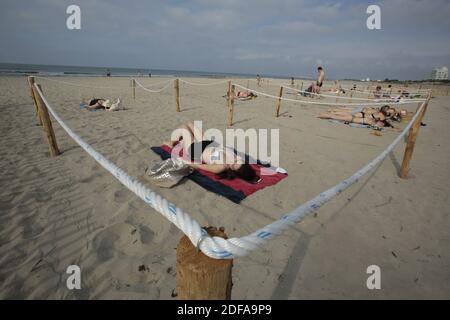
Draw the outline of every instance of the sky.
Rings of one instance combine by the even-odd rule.
[[[350,0],[344,1],[304,0],[133,0],[69,0],[0,0],[0,62],[85,66],[122,67],[258,74],[303,77],[314,77],[318,65],[324,66],[328,78],[415,79],[429,78],[432,68],[450,65],[450,0],[396,0],[374,1]],[[81,8],[81,30],[68,30],[66,26],[66,8],[73,3]],[[381,7],[381,30],[370,30],[366,27],[367,7],[373,3]]]

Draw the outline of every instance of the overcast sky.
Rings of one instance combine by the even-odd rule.
[[[165,69],[253,73],[301,76],[314,76],[318,64],[323,65],[330,78],[373,78],[419,79],[429,77],[432,68],[450,64],[450,0],[323,1],[319,0],[204,0],[177,1],[149,0],[91,0],[87,1],[45,0],[0,0],[0,62]],[[81,7],[81,30],[67,30],[66,25],[66,7],[75,3]],[[381,6],[381,30],[368,30],[366,26],[366,9],[371,3]]]

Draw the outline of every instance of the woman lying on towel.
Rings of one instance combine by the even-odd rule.
[[[249,91],[241,91],[237,90],[235,93],[235,97],[238,98],[250,98],[257,97],[253,92]]]
[[[340,120],[349,123],[355,123],[360,124],[367,125],[379,128],[386,127],[394,127],[387,119],[393,119],[395,110],[387,105],[385,105],[379,109],[373,108],[357,108],[350,110],[343,108],[339,108],[330,110],[326,113],[320,115],[319,118],[324,119],[329,119]]]
[[[258,96],[252,92],[247,90],[248,91],[242,91],[236,90],[235,93],[234,97],[237,99],[245,100],[255,98]],[[228,98],[228,91],[227,94],[222,97]]]
[[[107,100],[102,98],[92,98],[88,103],[86,107],[88,109],[106,109],[105,102],[106,104]]]
[[[177,128],[173,133],[171,139],[175,139],[165,144],[172,147],[178,142],[182,143],[183,155],[187,155],[189,161],[185,162],[194,169],[199,169],[214,173],[218,175],[222,178],[229,179],[240,178],[251,183],[257,183],[260,179],[256,174],[255,170],[231,149],[220,145],[212,140],[204,140],[203,131],[195,126],[191,121]]]
[[[352,114],[361,115],[362,112],[364,115],[381,114],[387,119],[395,121],[400,122],[402,117],[404,117],[408,114],[406,109],[402,109],[399,111],[387,105],[380,108],[366,107],[358,107],[354,108],[346,107],[341,107],[329,109],[328,112],[329,113],[340,115],[347,115]]]
[[[110,111],[115,111],[123,109],[123,107],[120,98],[118,98],[116,102],[111,104],[110,100],[101,98],[100,99],[94,98],[89,101],[86,107],[88,109],[102,109]]]

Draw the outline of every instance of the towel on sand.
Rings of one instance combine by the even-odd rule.
[[[268,168],[258,164],[251,164],[252,168],[256,171],[257,175],[261,178],[261,181],[255,184],[250,183],[244,180],[237,178],[231,180],[221,179],[215,174],[204,170],[198,169],[196,170],[187,177],[205,189],[225,197],[234,202],[239,203],[248,196],[259,190],[274,185],[283,179],[287,177],[287,174],[277,172],[270,168]],[[166,145],[162,145],[159,147],[151,147],[151,150],[160,156],[164,160],[170,158],[172,149]]]

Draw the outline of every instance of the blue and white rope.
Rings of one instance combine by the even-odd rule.
[[[350,177],[305,203],[279,219],[247,236],[236,238],[225,239],[218,237],[210,237],[191,216],[150,189],[134,178],[129,175],[94,149],[67,126],[49,104],[37,85],[35,84],[36,89],[49,111],[66,132],[90,155],[101,165],[112,174],[124,185],[142,199],[150,206],[160,213],[186,234],[194,246],[198,246],[205,255],[217,259],[230,259],[247,255],[252,251],[257,249],[268,240],[281,233],[292,225],[298,222],[305,216],[315,211],[332,198],[342,192],[382,162],[385,158],[403,138],[416,120],[427,102],[422,104],[410,122],[396,139],[377,157]]]

